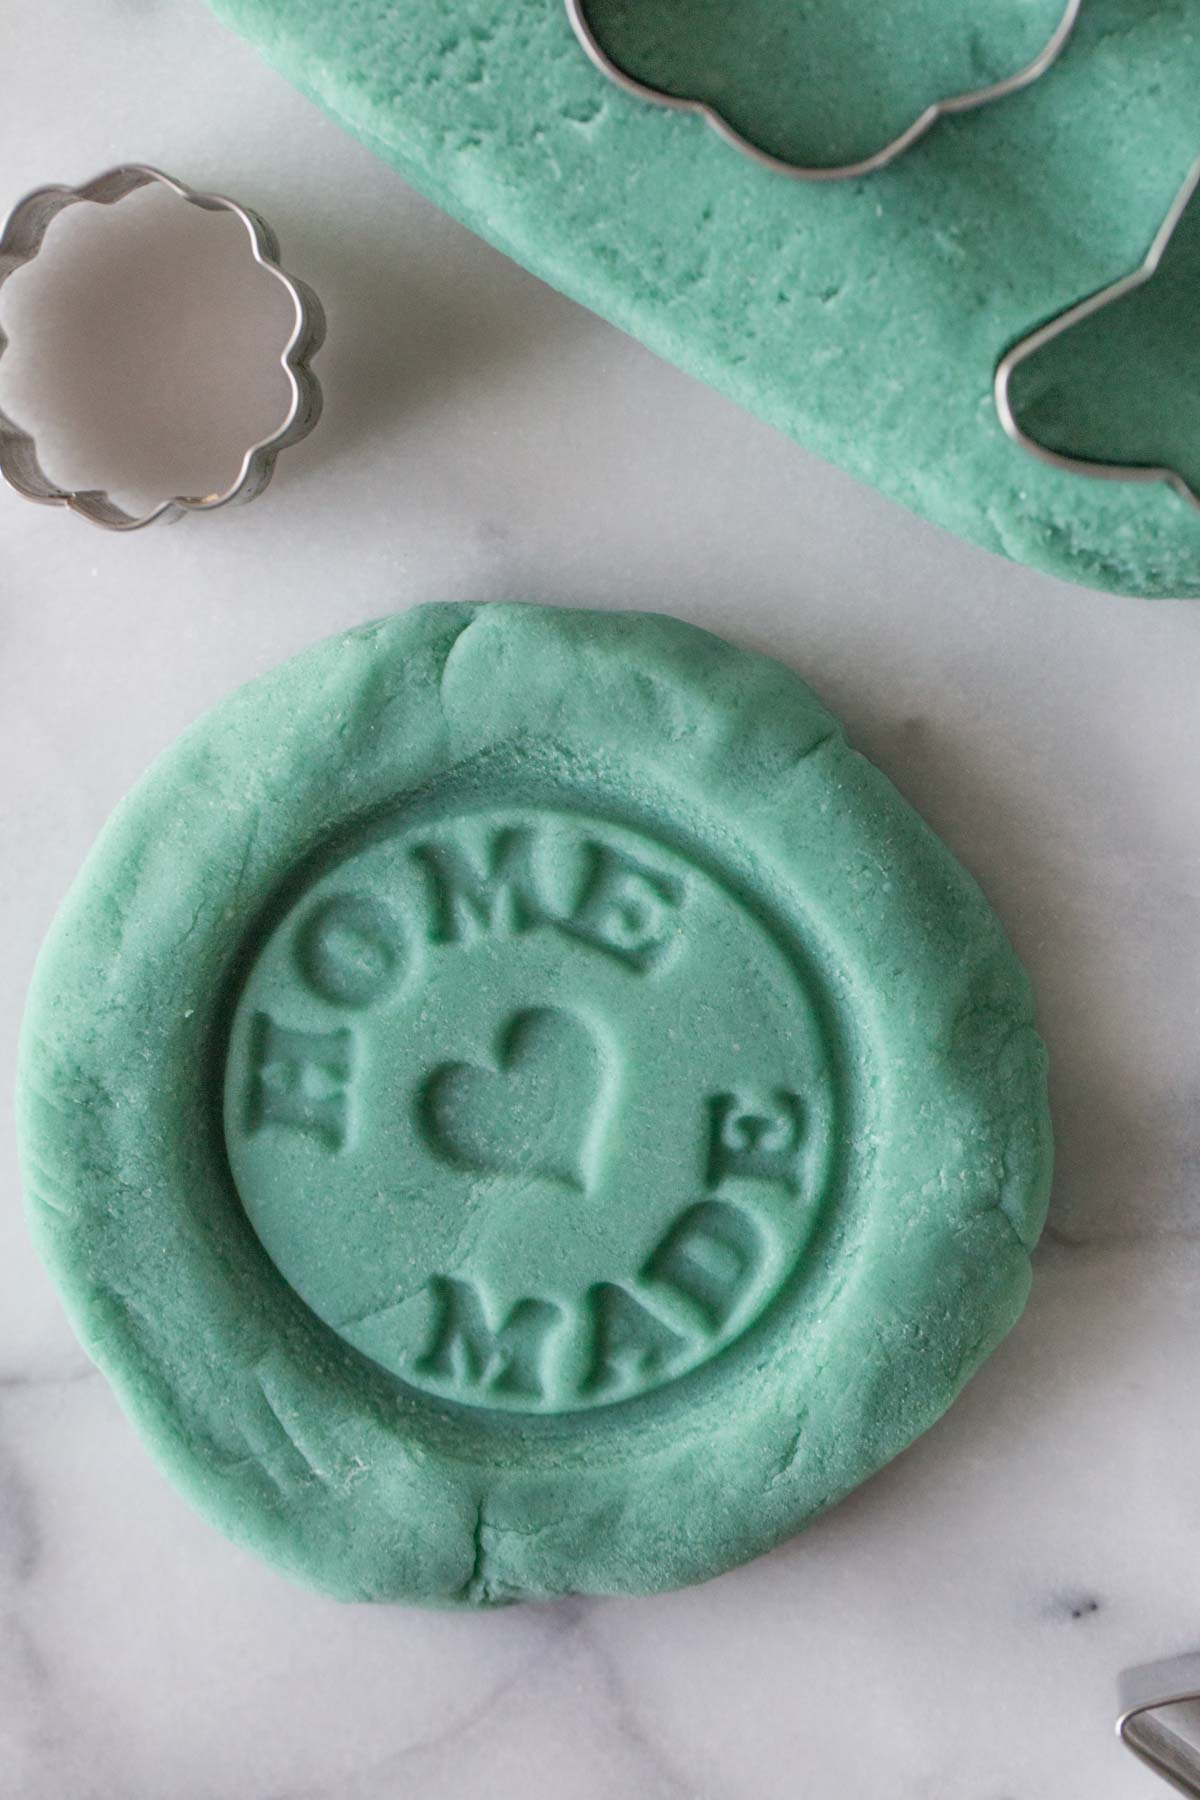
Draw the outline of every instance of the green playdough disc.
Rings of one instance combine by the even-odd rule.
[[[216,1526],[295,1576],[342,1597],[475,1604],[569,1592],[650,1592],[710,1576],[777,1543],[876,1469],[936,1419],[1022,1309],[1051,1163],[1044,1066],[1026,982],[994,916],[969,878],[792,672],[671,619],[509,606],[437,606],[335,637],[224,701],[159,760],[109,823],[54,926],[36,970],[23,1036],[18,1116],[32,1229],[82,1338],[161,1464]]]

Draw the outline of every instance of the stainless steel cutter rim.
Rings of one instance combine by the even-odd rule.
[[[690,113],[701,118],[720,138],[759,165],[800,181],[827,182],[864,176],[886,167],[925,136],[942,117],[968,112],[1015,94],[1040,78],[1058,60],[1078,20],[1084,0],[1067,0],[1057,27],[1039,54],[1019,71],[996,82],[931,102],[903,132],[870,156],[845,165],[802,165],[765,151],[731,125],[716,107],[705,101],[673,95],[633,77],[610,57],[595,35],[588,18],[588,0],[565,0],[566,12],[576,38],[594,66],[614,84],[635,97],[674,111]]]
[[[994,398],[1001,425],[1011,440],[1037,459],[1060,470],[1102,480],[1145,484],[1164,483],[1191,506],[1200,510],[1200,494],[1180,472],[1168,466],[1108,462],[1072,455],[1046,447],[1024,430],[1015,415],[1009,390],[1014,370],[1049,343],[1093,315],[1145,286],[1157,272],[1180,222],[1200,186],[1200,158],[1192,166],[1154,238],[1147,255],[1136,269],[1058,314],[1011,347],[997,365],[994,378]]]
[[[173,522],[189,512],[208,512],[254,499],[270,482],[279,453],[311,432],[322,412],[322,393],[308,362],[323,342],[325,322],[322,306],[309,286],[281,269],[278,239],[262,217],[228,197],[194,189],[148,164],[121,164],[76,187],[56,185],[33,190],[16,203],[0,231],[0,288],[14,272],[36,258],[51,223],[69,206],[84,201],[110,206],[152,183],[160,185],[179,198],[206,211],[229,211],[247,232],[254,261],[282,285],[293,306],[294,324],[279,360],[289,387],[289,403],[279,427],[245,451],[236,479],[223,491],[203,496],[172,495],[141,516],[128,513],[102,489],[67,490],[50,480],[40,464],[34,438],[0,409],[0,474],[17,493],[38,504],[63,506],[103,528],[127,533],[157,522]],[[0,357],[9,341],[0,329]]]
[[[1117,1737],[1142,1763],[1177,1791],[1195,1800],[1200,1794],[1200,1756],[1189,1750],[1186,1764],[1176,1759],[1173,1766],[1156,1753],[1154,1745],[1139,1733],[1146,1716],[1182,1702],[1200,1701],[1200,1652],[1153,1664],[1142,1665],[1123,1671],[1120,1680],[1119,1702],[1122,1709],[1116,1725]]]

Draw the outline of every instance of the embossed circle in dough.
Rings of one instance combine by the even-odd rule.
[[[23,1037],[19,1105],[23,1164],[33,1233],[83,1339],[162,1465],[216,1525],[300,1578],[345,1597],[479,1604],[568,1591],[647,1591],[704,1578],[779,1541],[887,1460],[936,1418],[1021,1310],[1050,1174],[1043,1059],[1024,978],[981,893],[794,674],[662,617],[494,606],[426,608],[328,641],[229,698],[172,747],[113,817],[51,931],[35,976]]]

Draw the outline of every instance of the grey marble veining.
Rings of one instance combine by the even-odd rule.
[[[0,1125],[0,1800],[616,1800],[1063,1800],[1151,1800],[1158,1787],[1111,1739],[1118,1669],[1200,1646],[1200,1467],[1194,1394],[1200,1357],[1200,606],[1138,604],[1061,587],[968,550],[863,491],[550,293],[433,212],[265,70],[192,0],[97,0],[85,10],[19,3],[0,10],[0,182],[5,202],[33,184],[139,156],[261,206],[330,308],[326,419],[255,508],[124,542],[0,495],[0,1086],[11,1089],[16,1022],[37,942],[101,821],[153,754],[219,694],[323,634],[417,600],[503,598],[664,608],[780,656],[801,670],[981,880],[1031,971],[1050,1052],[1059,1159],[1054,1204],[1027,1317],[937,1430],[791,1546],[703,1588],[650,1601],[576,1601],[476,1618],[337,1606],[293,1589],[214,1536],[160,1480],[77,1346],[23,1233],[10,1124]],[[72,320],[21,300],[13,279],[4,312],[35,351]],[[43,376],[68,412],[79,364],[68,357]],[[118,445],[132,480],[154,470],[145,443]]]

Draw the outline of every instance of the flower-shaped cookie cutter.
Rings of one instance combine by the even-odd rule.
[[[41,467],[33,436],[0,410],[0,474],[20,495],[39,504],[64,506],[105,529],[127,532],[158,522],[173,522],[187,513],[208,512],[255,499],[270,482],[279,453],[311,432],[322,412],[322,391],[308,364],[324,339],[325,321],[322,305],[309,287],[280,268],[278,239],[260,215],[226,197],[194,190],[150,165],[126,164],[112,169],[79,186],[48,186],[32,191],[16,204],[0,231],[0,288],[15,271],[35,259],[51,224],[65,208],[86,201],[108,206],[151,184],[158,184],[179,198],[206,211],[227,211],[239,220],[248,235],[254,260],[283,286],[292,303],[295,323],[279,360],[289,386],[289,400],[283,421],[271,434],[246,450],[234,482],[219,493],[168,498],[141,516],[128,513],[104,490],[60,488]],[[0,330],[0,356],[8,342]]]
[[[1140,483],[1166,483],[1183,499],[1200,510],[1200,494],[1180,472],[1168,466],[1100,461],[1050,449],[1025,431],[1016,416],[1010,390],[1014,371],[1041,349],[1088,318],[1132,294],[1152,280],[1160,266],[1178,226],[1200,187],[1200,158],[1192,166],[1152,242],[1147,255],[1136,269],[1058,314],[1011,347],[998,363],[994,378],[994,400],[1003,429],[1016,444],[1041,461],[1067,472],[1104,480]]]
[[[889,165],[924,137],[941,118],[971,111],[1009,96],[1035,83],[1058,59],[1078,22],[1083,0],[1069,0],[1051,37],[1033,60],[1010,76],[989,84],[930,102],[903,132],[872,154],[854,162],[832,165],[802,165],[768,152],[741,133],[710,102],[669,93],[629,74],[604,50],[589,20],[589,0],[564,0],[568,19],[579,43],[597,69],[619,87],[634,96],[667,109],[697,115],[728,144],[762,166],[800,181],[827,182],[866,176]]]
[[[1123,1671],[1119,1683],[1120,1714],[1116,1729],[1120,1740],[1149,1768],[1180,1793],[1200,1800],[1200,1736],[1197,1732],[1197,1721],[1200,1716],[1200,1654],[1193,1653]]]

